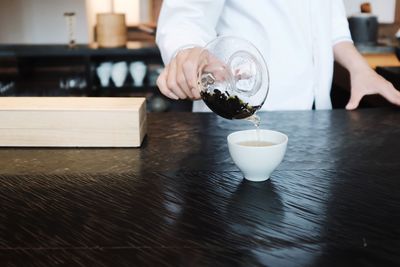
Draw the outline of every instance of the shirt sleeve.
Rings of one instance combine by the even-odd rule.
[[[164,0],[161,9],[157,27],[156,42],[161,52],[162,58],[165,64],[169,63],[172,58],[180,48],[191,46],[203,46],[217,36],[216,27],[224,5],[225,0]]]
[[[351,34],[350,33],[349,26],[346,14],[344,5],[343,0],[331,0],[332,10],[332,45],[334,45],[341,42],[352,42]]]

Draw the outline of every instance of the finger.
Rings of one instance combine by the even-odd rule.
[[[169,65],[169,68],[167,76],[167,85],[169,90],[171,91],[181,99],[186,99],[187,97],[186,95],[178,85],[176,79],[176,71],[177,73],[176,65],[176,61],[174,58]]]
[[[194,100],[198,100],[202,98],[201,97],[200,93],[199,88],[192,88],[192,93],[194,97]]]
[[[351,96],[349,101],[347,105],[346,104],[346,109],[349,110],[353,110],[357,108],[358,107],[361,100],[363,96],[362,94],[358,93],[351,93]]]
[[[188,98],[193,99],[193,95],[185,76],[185,74],[183,68],[183,64],[185,63],[181,63],[177,62],[177,66],[176,79],[178,85]]]
[[[157,79],[157,85],[161,93],[167,97],[173,99],[177,100],[180,98],[176,95],[168,88],[166,79],[168,71],[168,65],[161,73]]]
[[[188,83],[188,81],[185,75],[185,69],[189,61],[190,63],[190,54],[186,50],[185,53],[178,54],[177,59],[177,75],[176,77],[177,83],[181,90],[191,99],[195,98],[194,97],[191,91],[191,89]]]
[[[183,64],[183,72],[189,88],[194,99],[199,99],[200,97],[200,93],[197,84],[198,77],[197,76],[197,72],[199,61],[199,51],[193,49],[188,57],[188,59]]]
[[[388,83],[387,87],[386,87],[380,91],[380,94],[386,99],[390,102],[396,105],[400,105],[400,92],[390,83]]]

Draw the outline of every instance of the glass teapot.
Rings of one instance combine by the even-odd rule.
[[[261,108],[265,101],[268,93],[270,80],[267,65],[263,57],[256,47],[248,41],[237,37],[224,36],[216,38],[205,46],[201,53],[198,68],[198,85],[201,97],[208,107],[215,113],[227,119],[249,119]]]

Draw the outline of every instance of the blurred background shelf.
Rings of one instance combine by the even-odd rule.
[[[70,57],[77,56],[75,57],[109,56],[121,56],[123,57],[130,56],[152,58],[160,58],[160,53],[158,49],[154,44],[154,42],[149,42],[129,41],[125,47],[109,48],[98,48],[97,43],[92,43],[88,45],[84,44],[79,44],[73,48],[69,48],[68,45],[58,44],[4,44],[0,45],[0,57],[27,57],[31,58],[56,57]]]
[[[127,42],[126,47],[110,48],[98,48],[96,43],[88,45],[78,45],[72,49],[65,45],[20,45],[0,45],[0,96],[78,96],[101,97],[146,97],[148,101],[147,105],[150,112],[180,111],[190,111],[192,105],[190,101],[171,101],[160,94],[156,84],[156,80],[163,67],[159,50],[153,42]],[[122,62],[128,63],[140,61],[146,64],[147,72],[143,82],[143,86],[134,86],[134,81],[128,71],[123,87],[116,87],[110,78],[110,85],[105,87],[101,86],[99,78],[96,73],[96,67],[105,62]]]

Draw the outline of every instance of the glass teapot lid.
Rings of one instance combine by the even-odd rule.
[[[269,76],[267,66],[263,57],[256,47],[248,41],[237,37],[218,37],[206,45],[201,54],[198,66],[198,84],[201,96],[205,103],[212,111],[221,116],[228,119],[244,119],[248,118],[261,108],[265,101],[269,90]]]

